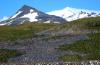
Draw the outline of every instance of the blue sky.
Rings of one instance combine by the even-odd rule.
[[[19,8],[25,4],[36,8],[39,10],[44,11],[42,12],[47,12],[59,9],[62,9],[66,7],[83,8],[82,9],[98,10],[100,10],[100,0],[1,0],[0,3],[0,19],[4,16],[10,16],[14,14]]]

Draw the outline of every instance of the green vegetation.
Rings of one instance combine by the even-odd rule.
[[[67,45],[69,44],[65,45],[60,46],[60,48],[58,49],[63,50],[71,50],[82,53],[90,53],[98,51],[100,52],[99,48],[100,50],[100,33],[93,33],[95,34],[91,34],[87,35],[89,36],[89,39],[85,40],[81,40],[74,42],[76,43],[71,44]]]
[[[18,56],[22,55],[22,53],[15,50],[4,49],[0,49],[0,62],[7,62],[7,61],[9,58]]]
[[[77,20],[67,23],[66,23],[62,25],[61,24],[61,28],[74,28],[72,29],[79,28],[81,30],[83,30],[86,29],[84,30],[89,29],[87,30],[91,29],[94,30],[92,29],[96,29],[97,31],[96,27],[97,29],[97,26],[100,31],[100,17],[94,17],[92,18],[85,18]]]
[[[66,56],[62,56],[58,58],[62,60],[63,58],[63,61],[70,61],[68,62],[75,61],[79,61],[83,58],[81,56],[77,55],[64,55]]]
[[[23,39],[35,37],[36,36],[36,32],[37,34],[38,32],[52,28],[54,28],[59,25],[55,24],[49,24],[35,23],[27,23],[17,26],[0,26],[0,41],[5,41],[10,40],[11,41],[19,39]]]
[[[100,33],[89,34],[89,39],[86,40],[80,40],[75,42],[75,43],[72,44],[63,45],[58,48],[63,51],[67,51],[68,50],[74,51],[78,53],[85,54],[87,55],[82,57],[82,60],[100,60]],[[64,59],[65,56],[62,56],[63,58],[59,58],[65,61],[66,60],[67,61],[71,59]],[[70,57],[71,58],[72,56]],[[67,56],[67,55],[66,55]],[[76,59],[77,59],[77,58]]]
[[[85,55],[80,57],[82,58],[78,60],[100,60],[100,18],[98,17],[96,18],[88,18],[77,20],[73,22],[69,23],[71,24],[69,25],[75,29],[75,27],[79,28],[79,30],[87,30],[91,32],[91,33],[86,34],[89,38],[85,40],[80,40],[75,42],[71,44],[61,45],[58,49],[63,51],[67,51],[70,50],[76,52],[80,54],[85,54]],[[71,58],[72,62],[75,58],[76,60],[79,59],[75,57],[73,60],[73,54],[72,56],[64,55],[65,56],[61,56],[61,58],[58,58],[64,61],[70,61],[70,59],[69,58]],[[66,57],[70,57],[68,58]]]
[[[89,36],[89,39],[85,40],[81,40],[74,42],[76,43],[71,44],[63,45],[58,48],[61,50],[71,50],[82,53],[89,53],[100,52],[100,33],[93,33],[95,34],[91,34],[87,35]]]

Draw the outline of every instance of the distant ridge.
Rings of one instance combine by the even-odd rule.
[[[52,12],[47,12],[48,14],[53,15],[59,16],[67,20],[67,21],[71,21],[83,18],[90,17],[96,17],[100,16],[100,11],[97,11],[85,9],[79,9],[70,7],[66,7],[66,8],[60,10],[50,11]]]

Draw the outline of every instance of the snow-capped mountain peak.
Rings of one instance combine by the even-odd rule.
[[[22,8],[17,11],[15,15],[14,15],[9,19],[18,18],[29,18],[29,20],[30,22],[35,21],[37,21],[35,17],[38,16],[38,10],[36,10],[36,9],[26,5],[25,4]]]
[[[22,24],[27,22],[31,22],[44,23],[63,23],[67,21],[65,19],[58,16],[52,15],[47,14],[36,9],[32,7],[25,5],[23,7],[19,9],[16,13],[7,20],[5,21],[0,22],[0,25],[17,25]]]
[[[67,20],[67,21],[71,21],[76,20],[81,18],[92,17],[100,16],[100,11],[89,10],[85,9],[80,9],[69,7],[65,7],[64,9],[52,11],[50,12],[46,12],[51,15],[55,15],[63,18]]]

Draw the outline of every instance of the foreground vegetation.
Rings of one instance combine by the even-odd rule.
[[[60,60],[65,62],[68,61],[66,62],[77,61],[81,61],[82,59],[82,57],[78,55],[65,55],[58,58],[60,59]]]
[[[22,53],[17,51],[18,50],[14,50],[4,49],[0,49],[0,62],[7,62],[8,59],[14,57],[22,55]]]

